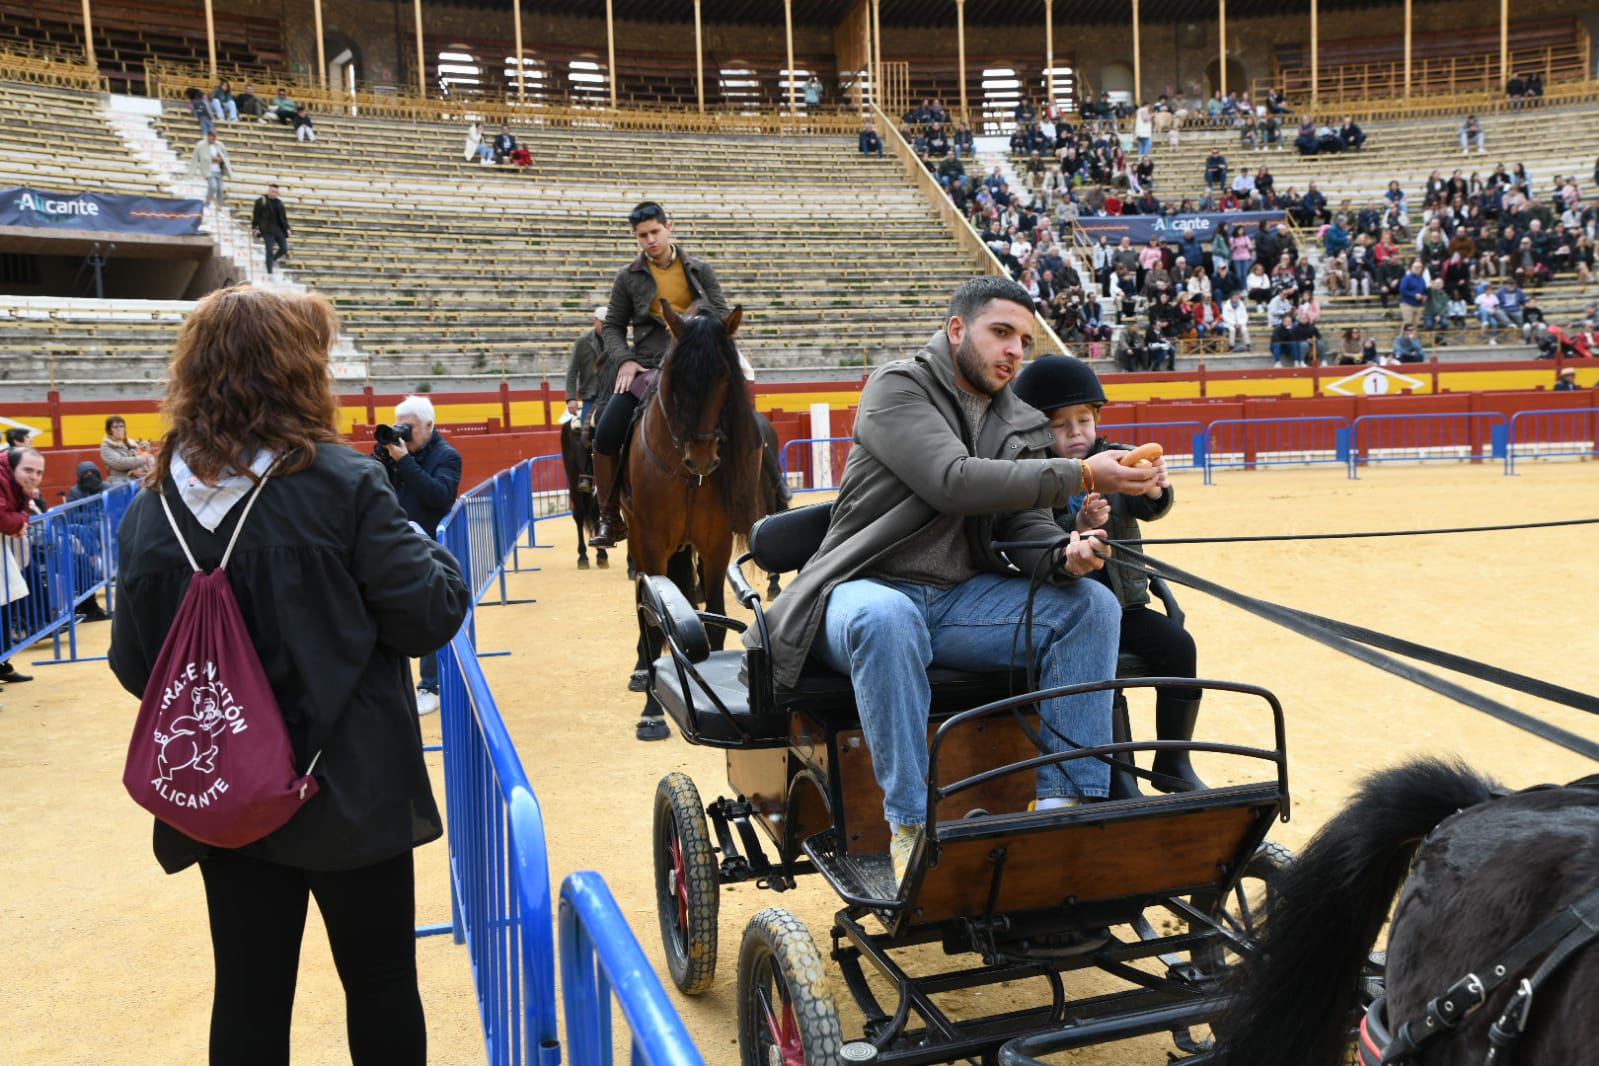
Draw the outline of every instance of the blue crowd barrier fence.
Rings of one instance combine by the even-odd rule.
[[[436,531],[438,539],[458,560],[474,597],[474,610],[440,657],[440,705],[451,897],[450,922],[418,928],[418,935],[449,933],[466,946],[471,959],[487,1055],[490,1066],[557,1066],[562,1057],[555,1003],[555,921],[541,809],[479,663],[476,635],[476,605],[498,582],[500,603],[525,602],[507,599],[505,576],[525,530],[533,547],[536,521],[566,512],[552,510],[557,489],[565,500],[565,478],[556,455],[518,463],[462,495]],[[690,1066],[701,1062],[627,924],[597,874],[583,874],[579,881],[577,930],[569,937],[591,961],[575,965],[592,976],[587,984],[569,980],[564,991],[570,1043],[583,1049],[573,1062],[609,1066],[609,1016],[599,1022],[596,990],[614,988],[647,1063]],[[608,1034],[598,1045],[591,1038],[594,1033]]]
[[[632,1062],[641,1066],[703,1066],[704,1062],[602,877],[590,870],[570,874],[561,887],[559,917],[560,969],[564,1003],[569,1066],[609,1066],[612,1060],[612,989],[632,1035]]]
[[[23,537],[0,539],[0,549],[10,554],[13,565],[0,563],[0,660],[4,660],[49,637],[53,644],[53,658],[33,660],[39,665],[104,658],[79,656],[77,634],[79,609],[92,597],[105,591],[109,609],[117,570],[116,528],[138,488],[130,483],[111,487],[99,494],[55,507],[30,519]]]
[[[1577,457],[1599,458],[1599,410],[1591,408],[1529,410],[1518,412],[1510,419],[1507,437],[1505,473],[1514,476],[1517,460],[1530,458]]]
[[[480,666],[466,625],[440,655],[440,687],[452,908],[452,924],[418,932],[453,932],[457,942],[464,942],[470,956],[490,1066],[556,1066],[561,1060],[555,1001],[555,955],[550,881],[541,810]]]
[[[780,457],[780,468],[792,492],[816,492],[836,490],[843,471],[852,437],[829,437],[825,438],[800,438],[791,440],[784,445]]]
[[[1448,412],[1362,415],[1356,418],[1352,426],[1353,445],[1349,455],[1349,477],[1356,478],[1360,465],[1394,461],[1414,462],[1506,459],[1509,423],[1501,412]]]
[[[1215,469],[1233,467],[1252,469],[1263,466],[1337,463],[1348,467],[1350,446],[1350,421],[1343,416],[1310,416],[1291,418],[1216,420],[1209,425],[1204,466],[1206,484],[1213,483]]]

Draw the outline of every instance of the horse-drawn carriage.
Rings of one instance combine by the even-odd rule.
[[[1282,709],[1270,692],[1249,685],[1199,682],[1254,721],[1267,746],[1171,741],[1126,742],[1050,755],[1038,741],[1037,699],[1019,674],[974,675],[934,668],[926,826],[902,883],[892,873],[882,806],[848,679],[812,664],[792,689],[774,685],[767,658],[761,598],[743,577],[742,562],[776,573],[798,569],[822,538],[827,504],[768,517],[752,530],[749,552],[727,570],[736,598],[754,613],[753,639],[733,649],[712,651],[714,630],[745,632],[743,622],[695,609],[670,581],[645,575],[638,582],[638,610],[647,633],[664,641],[665,652],[649,669],[650,690],[688,742],[725,749],[730,794],[705,805],[688,775],[668,774],[657,789],[654,825],[655,884],[665,951],[673,981],[689,995],[707,991],[718,967],[719,886],[743,881],[781,893],[807,874],[820,874],[844,902],[830,929],[830,951],[861,1019],[846,1036],[812,935],[791,912],[769,907],[751,919],[738,950],[739,1043],[746,1066],[871,1061],[918,1064],[969,1059],[1026,1064],[1044,1053],[1169,1031],[1180,1054],[1200,1062],[1208,1044],[1189,1030],[1210,1020],[1223,1004],[1221,985],[1234,961],[1252,949],[1252,923],[1263,886],[1288,859],[1265,835],[1289,810]],[[1040,765],[1181,746],[1231,760],[1235,785],[1032,812],[1033,773]],[[1130,691],[1193,680],[1128,677],[1041,694],[1047,696],[1112,687]],[[963,960],[957,967],[929,966],[929,944]],[[959,994],[998,986],[1004,990],[985,999]],[[1138,674],[1138,663],[1123,661],[1122,674]]]

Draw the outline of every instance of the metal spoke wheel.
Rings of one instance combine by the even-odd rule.
[[[672,773],[663,778],[657,788],[654,812],[653,847],[657,909],[669,972],[676,986],[685,994],[696,995],[707,991],[714,978],[718,945],[719,896],[718,867],[708,831],[703,805],[692,779],[684,773]]]
[[[741,1066],[840,1066],[843,1062],[841,1028],[837,1009],[824,974],[821,957],[806,927],[792,913],[780,908],[766,908],[754,916],[745,930],[740,951],[738,973],[738,1028]]]
[[[1232,891],[1222,898],[1209,894],[1193,896],[1192,903],[1196,909],[1212,914],[1218,924],[1241,939],[1253,942],[1257,937],[1259,924],[1271,897],[1274,879],[1293,863],[1293,852],[1281,845],[1268,841],[1262,843],[1247,863],[1242,876]],[[1239,962],[1237,953],[1222,939],[1218,937],[1195,949],[1192,955],[1193,964],[1205,973],[1219,975]]]

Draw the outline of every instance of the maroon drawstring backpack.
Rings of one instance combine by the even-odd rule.
[[[164,492],[160,503],[194,573],[150,677],[131,736],[123,781],[132,798],[156,817],[193,839],[218,847],[235,848],[257,841],[284,825],[320,787],[311,773],[321,753],[314,755],[304,775],[296,772],[292,747],[280,711],[224,571],[249,513],[271,471],[252,490],[217,569],[203,574],[179,531]]]

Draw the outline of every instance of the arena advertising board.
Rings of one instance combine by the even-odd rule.
[[[80,231],[104,231],[185,236],[198,234],[204,202],[197,199],[176,199],[97,193],[54,193],[30,187],[12,187],[0,191],[0,225]]]
[[[1133,243],[1140,244],[1154,236],[1164,242],[1179,242],[1190,232],[1202,242],[1208,242],[1218,231],[1218,227],[1246,226],[1246,231],[1253,231],[1261,222],[1274,223],[1284,219],[1283,211],[1260,211],[1256,212],[1229,212],[1165,215],[1130,215],[1081,217],[1073,223],[1075,229],[1095,242],[1103,234],[1113,246],[1124,236],[1131,238]]]

